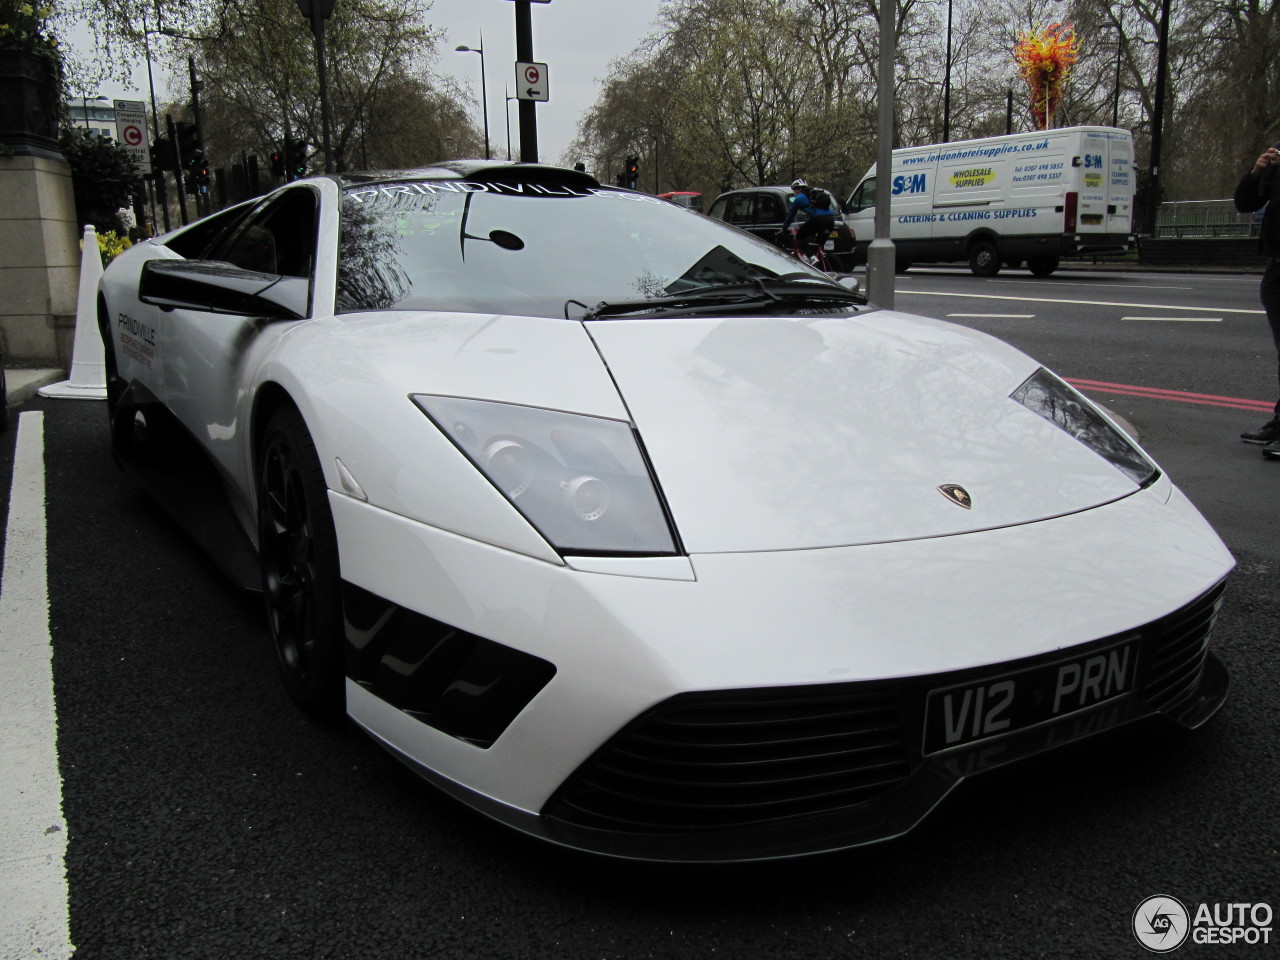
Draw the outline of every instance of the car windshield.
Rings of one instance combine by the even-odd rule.
[[[664,298],[714,286],[782,276],[798,276],[828,285],[830,279],[789,255],[756,238],[653,197],[605,187],[408,179],[401,182],[353,187],[344,192],[336,308],[341,313],[374,310],[432,310],[575,318],[601,303]]]

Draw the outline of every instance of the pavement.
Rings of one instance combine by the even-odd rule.
[[[9,407],[15,407],[32,398],[40,387],[65,380],[68,374],[61,369],[45,368],[6,368],[4,372],[7,390],[7,402]]]

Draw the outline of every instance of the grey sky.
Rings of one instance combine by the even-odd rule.
[[[662,0],[555,0],[531,3],[535,61],[548,63],[549,102],[536,104],[540,161],[573,163],[577,158],[563,155],[577,131],[577,123],[596,98],[599,82],[607,73],[609,62],[632,51],[653,29]],[[515,5],[509,0],[434,0],[427,20],[448,34],[440,45],[438,71],[455,78],[480,101],[480,57],[474,53],[456,52],[457,45],[479,46],[483,37],[492,156],[506,157],[505,90],[515,96]],[[147,99],[145,64],[134,72],[133,85],[109,82],[87,93],[122,99]],[[74,30],[67,39],[77,51],[89,52],[88,28]],[[511,101],[512,153],[518,157],[518,121],[515,101]],[[158,98],[166,98],[167,77],[156,76]],[[184,95],[185,75],[171,98]],[[481,129],[482,115],[477,105],[474,124]]]
[[[552,0],[548,3],[531,3],[535,61],[548,63],[550,101],[536,106],[541,161],[557,162],[576,134],[577,123],[596,98],[599,80],[604,79],[610,61],[631,51],[653,28],[661,0]],[[509,0],[434,0],[430,21],[448,32],[447,42],[442,45],[440,69],[468,85],[479,101],[479,55],[455,52],[456,45],[478,46],[483,29],[489,100],[491,149],[495,156],[505,156],[504,86],[515,96],[515,5]],[[515,101],[511,105],[513,156],[518,148],[518,122]],[[566,163],[578,159],[564,156]]]

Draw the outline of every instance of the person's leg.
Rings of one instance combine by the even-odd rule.
[[[1264,272],[1260,288],[1260,298],[1266,314],[1276,349],[1277,382],[1280,386],[1280,263],[1272,259]],[[1257,430],[1242,433],[1240,438],[1247,442],[1269,444],[1280,440],[1280,399],[1275,405],[1273,418]]]
[[[1273,259],[1264,272],[1260,292],[1260,298],[1265,311],[1277,352],[1277,379],[1280,384],[1280,263]],[[1275,409],[1276,416],[1280,418],[1280,400],[1278,400]]]

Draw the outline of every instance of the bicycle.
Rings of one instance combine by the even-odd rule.
[[[814,239],[806,243],[810,252],[801,249],[798,238],[798,227],[793,226],[788,229],[779,231],[778,236],[781,241],[789,238],[790,245],[782,248],[787,252],[808,265],[833,276],[840,271],[825,253],[823,241]]]

